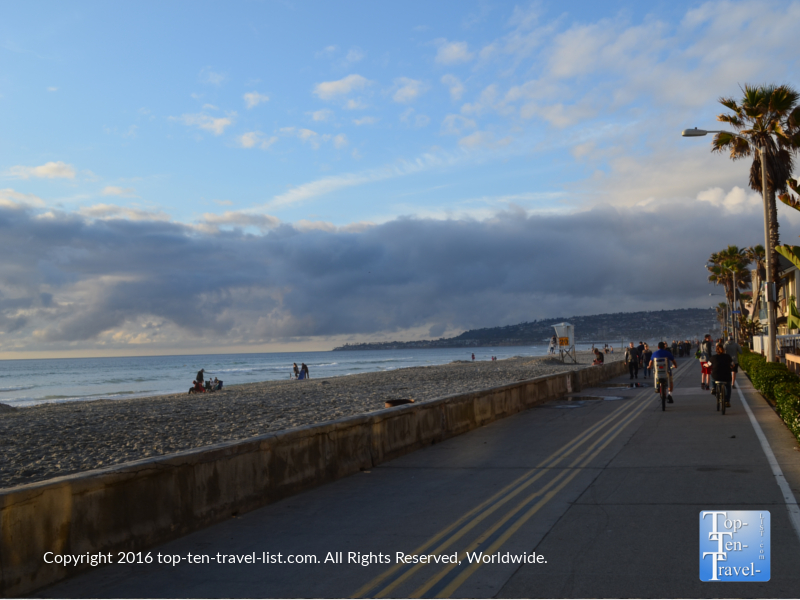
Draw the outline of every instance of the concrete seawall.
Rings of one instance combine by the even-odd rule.
[[[21,596],[71,575],[80,569],[44,563],[44,553],[64,554],[111,553],[115,562],[119,551],[138,552],[212,524],[435,443],[622,374],[626,369],[621,361],[605,365],[523,381],[501,387],[378,411],[368,414],[144,460],[0,491],[0,593],[5,596]]]

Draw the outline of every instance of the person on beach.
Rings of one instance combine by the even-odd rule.
[[[299,379],[300,374],[300,370],[297,364],[295,363],[293,363],[293,369],[294,379]]]
[[[647,379],[651,372],[649,365],[653,352],[649,348],[648,344],[644,344],[644,349],[642,353],[642,365],[644,372],[644,379]]]
[[[474,360],[475,362],[475,355],[473,352],[471,356],[473,362]]]
[[[604,353],[602,352],[598,349],[594,349],[595,358],[593,361],[592,365],[595,366],[602,366],[604,363]]]
[[[202,368],[197,372],[196,376],[195,381],[200,383],[202,386],[204,379],[204,368]]]
[[[202,381],[193,380],[193,387],[189,389],[189,394],[196,393],[205,393],[206,390],[203,386]]]
[[[635,347],[633,342],[631,342],[625,352],[625,362],[628,367],[631,381],[635,378],[638,379],[638,372],[640,357],[639,352],[637,347]]]
[[[308,367],[305,363],[301,363],[300,374],[300,379],[310,379],[310,375],[309,372]]]

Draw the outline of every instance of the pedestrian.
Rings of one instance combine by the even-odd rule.
[[[644,349],[642,353],[642,364],[644,371],[644,378],[647,379],[651,373],[649,365],[653,352],[649,348],[648,344],[644,344]]]
[[[474,360],[475,362],[475,355],[473,352],[471,356],[473,362]]]
[[[710,381],[711,369],[710,365],[707,365],[708,361],[714,356],[713,351],[712,339],[710,334],[706,334],[703,341],[700,344],[699,350],[697,352],[697,356],[701,362],[701,367],[702,371],[701,378],[701,389],[710,390]]]
[[[724,346],[725,353],[731,357],[732,361],[731,371],[732,373],[732,388],[735,388],[735,381],[738,370],[738,356],[741,351],[741,347],[738,343],[734,341],[732,336],[729,336],[728,341]]]
[[[295,363],[293,363],[293,373],[294,379],[298,379],[300,374],[300,370],[297,364]]]
[[[301,363],[301,378],[308,379],[310,379],[310,375],[309,372],[308,367],[305,363]]]
[[[195,380],[195,381],[200,383],[202,385],[204,381],[204,368],[201,368],[197,373]]]
[[[638,371],[640,359],[638,348],[634,346],[634,342],[630,342],[629,347],[625,352],[625,363],[628,367],[631,380],[635,378],[638,379]]]

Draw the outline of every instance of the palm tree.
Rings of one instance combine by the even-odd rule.
[[[753,296],[753,314],[755,318],[759,313],[760,294],[758,288],[760,287],[760,283],[765,281],[765,249],[761,244],[755,246],[751,246],[745,249],[745,256],[749,263],[754,263],[758,277],[756,281],[752,282]]]
[[[744,85],[742,101],[738,102],[732,98],[720,98],[719,102],[733,113],[718,115],[718,120],[730,124],[740,137],[736,137],[728,133],[717,133],[714,139],[712,152],[729,151],[732,161],[753,156],[750,172],[749,186],[758,192],[762,191],[760,155],[756,148],[763,147],[766,153],[767,189],[770,246],[774,249],[780,244],[777,217],[776,194],[787,191],[787,182],[793,171],[793,155],[797,150],[800,139],[800,114],[797,107],[800,94],[790,86],[756,86]],[[772,251],[769,258],[773,280],[777,276],[778,266],[777,252]]]
[[[730,244],[726,249],[712,254],[708,260],[712,264],[706,267],[710,272],[709,281],[719,285],[723,285],[728,303],[734,310],[738,310],[740,315],[744,314],[743,297],[734,295],[734,289],[738,290],[747,289],[751,281],[750,272],[745,268],[749,262],[746,250]],[[738,330],[742,319],[732,319],[734,325]],[[738,300],[739,307],[735,306]]]

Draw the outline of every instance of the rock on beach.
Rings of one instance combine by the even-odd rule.
[[[78,401],[3,410],[0,404],[0,450],[5,458],[0,464],[0,488],[22,485],[65,475],[234,440],[240,440],[268,433],[381,410],[388,399],[409,398],[422,402],[448,395],[483,390],[545,375],[587,367],[593,359],[591,352],[578,353],[579,365],[563,364],[554,357],[519,357],[495,361],[460,362],[302,381],[284,380],[226,386],[222,391],[202,394],[180,394],[119,400]],[[607,355],[606,361],[622,360],[622,353]]]

